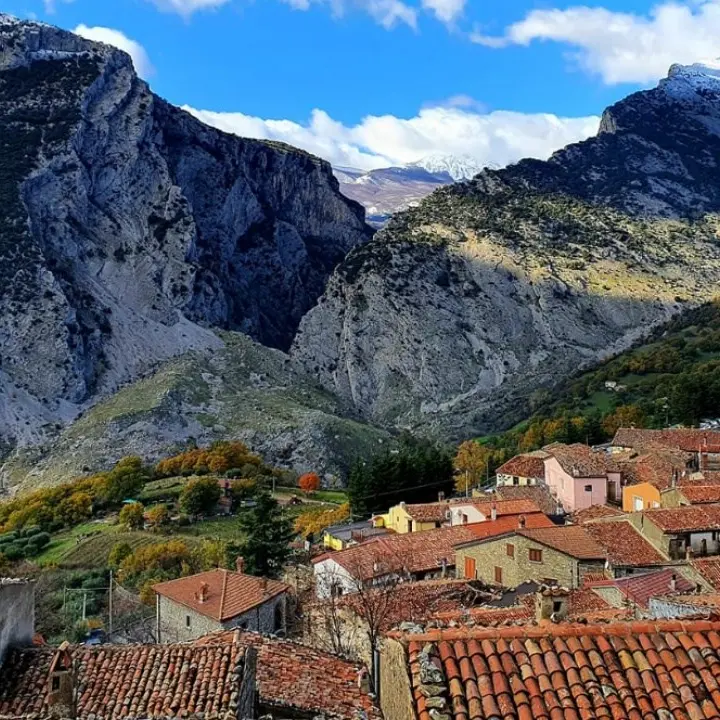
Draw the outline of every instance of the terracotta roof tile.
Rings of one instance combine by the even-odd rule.
[[[709,585],[716,590],[720,592],[720,557],[696,558],[690,561],[691,567],[698,572]]]
[[[210,634],[196,641],[195,645],[212,644],[220,640],[233,642],[240,647],[251,646],[257,649],[256,681],[261,704],[276,711],[281,710],[277,715],[283,716],[282,709],[290,709],[330,718],[349,719],[356,718],[359,711],[364,711],[371,720],[381,717],[370,696],[358,687],[358,674],[363,666],[299,643],[265,636],[252,632],[230,631]]]
[[[289,590],[289,586],[282,582],[247,575],[222,569],[217,569],[153,585],[153,591],[208,617],[221,621],[228,620],[244,613],[278,595]]]
[[[454,545],[473,538],[472,524],[425,531],[385,536],[368,540],[364,543],[335,553],[327,553],[313,560],[314,564],[330,559],[334,560],[357,579],[366,580],[396,572],[420,573],[438,569],[444,562],[450,566],[454,565]]]
[[[582,527],[605,549],[611,563],[616,566],[649,566],[669,563],[669,559],[665,557],[634,528],[627,520],[588,523]]]
[[[584,527],[570,525],[558,527],[534,529],[519,530],[518,534],[557,550],[577,559],[606,559],[606,550],[588,533]]]
[[[598,587],[615,587],[627,598],[641,607],[647,608],[650,597],[666,595],[672,590],[672,579],[675,578],[675,592],[686,593],[694,590],[695,585],[678,572],[670,568],[658,571],[587,583],[585,587],[591,588]]]
[[[560,443],[554,443],[543,448],[547,452],[554,457],[566,473],[580,477],[604,477],[608,469],[609,455],[605,450],[596,450],[586,445],[578,443],[568,445]]]
[[[720,502],[720,484],[708,485],[692,484],[688,484],[678,488],[689,504],[703,504],[716,503]]]
[[[194,717],[235,719],[238,709],[245,649],[230,642],[204,647],[185,645],[108,645],[91,648],[81,646],[68,649],[73,661],[77,663],[77,718],[140,720],[174,717]],[[11,650],[0,669],[0,718],[35,718],[52,716],[48,701],[51,664],[59,651],[36,649]]]
[[[587,507],[572,513],[571,518],[572,522],[579,525],[599,519],[622,516],[625,514],[623,510],[617,507],[603,504],[598,504]]]
[[[642,515],[664,532],[675,533],[708,530],[720,530],[720,505],[703,505],[671,508],[645,510]]]
[[[496,475],[505,475],[536,479],[543,481],[545,477],[545,459],[551,455],[545,451],[540,450],[532,452],[520,454],[512,458],[496,469]]]
[[[431,720],[430,707],[459,720],[481,718],[531,720],[589,720],[597,718],[644,720],[697,720],[720,717],[720,634],[720,623],[697,622],[623,623],[602,626],[562,624],[528,628],[467,629],[440,631],[402,638],[406,650],[418,720]]]
[[[483,498],[463,498],[440,502],[420,504],[406,504],[404,508],[408,515],[418,522],[445,522],[447,508],[467,505],[472,506],[489,518],[494,501],[498,516],[512,514],[538,512],[539,510],[535,503],[528,499],[495,500]]]
[[[526,499],[535,503],[541,512],[550,515],[558,513],[558,502],[553,498],[547,485],[542,484],[531,486],[498,486],[495,491],[494,496],[499,500]]]
[[[695,452],[707,446],[720,447],[720,431],[696,429],[673,429],[655,430],[628,428],[619,428],[616,433],[612,442],[614,446],[640,449],[655,446],[662,446],[690,452]]]
[[[480,523],[475,523],[465,526],[472,532],[472,539],[459,543],[456,547],[461,545],[470,544],[477,540],[483,540],[513,532],[524,527],[525,529],[552,528],[556,527],[554,523],[545,515],[541,513],[534,513],[527,515],[510,515],[499,517],[495,521],[490,520]]]

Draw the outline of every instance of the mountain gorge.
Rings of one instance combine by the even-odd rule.
[[[6,457],[0,478],[20,488],[53,482],[107,466],[125,454],[138,453],[149,459],[190,443],[240,437],[274,464],[343,476],[352,460],[390,442],[400,429],[450,441],[506,427],[524,416],[537,391],[554,388],[576,370],[622,351],[669,317],[715,296],[720,278],[720,80],[709,67],[675,67],[658,88],[631,96],[605,111],[598,136],[560,151],[547,161],[526,161],[455,184],[438,165],[377,171],[385,188],[406,178],[441,186],[373,235],[359,203],[347,198],[328,163],[280,143],[243,139],[212,129],[153,94],[135,73],[128,55],[46,25],[0,16],[0,272],[0,457]]]
[[[302,321],[292,356],[321,380],[326,388],[351,402],[368,421],[456,439],[513,423],[523,417],[535,390],[552,387],[577,369],[619,352],[683,308],[715,296],[720,278],[720,248],[717,212],[720,208],[720,82],[711,69],[675,67],[657,89],[635,94],[605,111],[598,136],[556,152],[549,161],[526,160],[502,170],[486,170],[472,181],[439,189],[419,206],[397,216],[372,242],[350,253],[331,280],[324,296]]]
[[[302,316],[315,303],[335,265],[353,248],[372,237],[361,207],[341,195],[328,163],[282,144],[240,139],[210,128],[154,95],[135,73],[128,55],[44,24],[20,22],[0,14],[0,192],[3,208],[0,226],[0,436],[7,445],[31,445],[46,438],[85,407],[152,369],[157,363],[187,351],[223,346],[212,327],[239,331],[268,346],[287,350]]]

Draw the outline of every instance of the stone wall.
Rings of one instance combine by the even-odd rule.
[[[190,641],[212,632],[241,628],[267,634],[286,629],[287,617],[287,599],[285,593],[271,598],[265,603],[243,614],[224,622],[220,622],[162,596],[158,596],[160,619],[160,641],[168,643]],[[280,622],[276,624],[276,606],[278,610],[278,618]]]
[[[603,572],[604,562],[581,562],[560,552],[518,535],[513,535],[465,548],[459,548],[456,552],[456,574],[458,578],[464,577],[465,557],[475,558],[477,579],[492,583],[498,582],[507,587],[514,587],[524,582],[533,581],[541,583],[551,580],[562,586],[573,588],[580,586],[583,575],[589,572]],[[529,560],[529,549],[541,550],[542,560],[538,562]],[[502,570],[502,577],[496,579],[495,570],[496,566]],[[514,546],[514,557],[508,556],[508,545]]]
[[[407,663],[405,648],[399,641],[387,638],[383,644],[380,659],[380,704],[385,720],[415,720],[414,705]]]
[[[241,683],[240,694],[238,699],[237,720],[251,720],[256,717],[256,682],[257,652],[256,648],[248,645],[245,649],[243,674]]]
[[[31,645],[33,639],[35,614],[34,605],[35,583],[30,581],[2,578],[0,582],[0,664],[7,649],[14,646],[22,646]]]

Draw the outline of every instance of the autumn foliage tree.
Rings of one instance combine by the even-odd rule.
[[[200,475],[211,473],[222,474],[234,468],[239,469],[245,469],[260,468],[263,464],[261,458],[250,452],[246,445],[238,441],[223,441],[217,442],[206,448],[193,448],[161,461],[156,467],[156,473],[161,477]]]
[[[330,510],[322,509],[316,509],[303,513],[296,518],[294,527],[297,534],[304,538],[315,537],[325,528],[342,522],[350,517],[350,508],[348,502]]]
[[[318,474],[314,472],[309,472],[300,476],[298,483],[299,487],[308,495],[320,489],[321,485],[321,480]]]
[[[453,464],[456,476],[455,487],[458,492],[469,494],[470,489],[479,484],[486,470],[492,450],[475,441],[469,440],[460,444],[454,459]]]
[[[128,504],[123,507],[119,514],[119,521],[129,529],[134,530],[139,530],[143,528],[144,524],[144,506],[138,502],[134,502]]]
[[[210,513],[214,509],[222,494],[222,490],[216,479],[212,477],[199,477],[190,479],[186,484],[179,497],[179,505],[181,510],[190,515],[197,515]]]

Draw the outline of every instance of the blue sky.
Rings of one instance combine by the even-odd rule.
[[[597,4],[564,3],[550,0],[4,0],[5,9],[14,14],[44,20],[131,49],[139,69],[156,92],[217,125],[240,134],[283,139],[321,154],[334,162],[369,167],[418,159],[421,155],[446,152],[470,154],[482,162],[504,164],[524,155],[544,156],[557,147],[592,133],[603,108],[630,92],[653,85],[675,60],[684,63],[720,55],[720,0],[690,0],[666,4],[641,0],[605,0]]]

